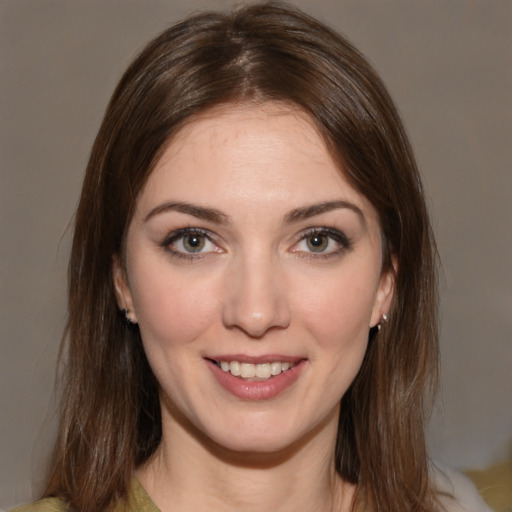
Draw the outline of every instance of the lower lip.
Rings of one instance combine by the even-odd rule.
[[[233,395],[239,398],[253,401],[270,399],[275,397],[286,390],[297,380],[305,366],[306,360],[301,360],[291,368],[281,373],[266,380],[258,381],[247,381],[234,376],[229,372],[225,372],[213,362],[207,359],[208,366],[217,380],[223,388]]]

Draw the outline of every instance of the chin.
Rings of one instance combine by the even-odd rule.
[[[286,418],[283,414],[279,414],[277,418],[262,416],[248,415],[245,421],[233,422],[229,425],[222,424],[201,433],[201,442],[206,444],[207,448],[223,458],[235,459],[241,457],[247,460],[253,459],[261,463],[279,461],[290,456],[314,438],[321,438],[325,441],[332,440],[334,450],[335,434],[337,425],[338,409],[322,420],[312,421],[308,424],[302,424],[298,418]],[[332,418],[336,418],[336,424],[333,424]],[[328,433],[327,438],[322,435]]]
[[[209,444],[208,448],[221,458],[233,461],[240,459],[240,462],[247,464],[252,460],[261,464],[267,462],[280,461],[284,458],[288,458],[301,444],[296,438],[280,435],[264,435],[252,434],[224,436],[215,440],[209,439]]]

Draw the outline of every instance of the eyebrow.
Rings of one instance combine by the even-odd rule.
[[[284,216],[284,223],[294,223],[305,220],[311,217],[337,209],[349,209],[356,213],[360,218],[361,222],[365,225],[366,221],[365,217],[361,209],[354,204],[343,200],[333,200],[298,208],[291,211]]]
[[[214,208],[206,207],[183,202],[167,202],[153,208],[144,218],[144,224],[155,216],[170,211],[174,211],[190,215],[200,219],[209,221],[218,224],[228,224],[232,221],[229,216]],[[347,209],[351,210],[357,214],[364,225],[366,224],[366,220],[361,209],[352,203],[342,200],[333,200],[293,209],[284,216],[283,221],[286,225],[302,221],[320,214],[339,209]]]
[[[152,209],[144,218],[144,222],[149,221],[152,217],[170,211],[174,211],[186,214],[218,224],[228,224],[230,220],[229,216],[214,208],[204,207],[182,202],[166,202]]]

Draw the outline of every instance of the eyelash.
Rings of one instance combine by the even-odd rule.
[[[300,238],[294,245],[291,252],[311,260],[318,259],[325,259],[337,256],[352,247],[352,242],[343,232],[327,227],[316,227],[308,229],[300,234]],[[174,257],[185,259],[191,261],[205,258],[213,251],[201,252],[184,252],[171,247],[178,241],[183,240],[188,236],[198,235],[206,240],[204,241],[217,245],[209,232],[198,228],[183,228],[172,233],[165,239],[161,245]],[[332,239],[339,247],[333,250],[327,252],[303,251],[296,248],[299,244],[314,236],[327,237],[327,244]]]

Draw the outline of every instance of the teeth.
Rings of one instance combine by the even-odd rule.
[[[256,377],[262,379],[267,379],[277,375],[278,375],[294,366],[288,362],[281,362],[277,361],[259,364],[243,363],[236,361],[221,361],[218,364],[224,372],[229,372],[235,376],[239,376],[243,378],[252,378]]]
[[[263,378],[267,379],[271,377],[272,373],[271,372],[271,367],[270,363],[266,363],[262,364],[257,364],[255,370],[256,376],[259,378]]]
[[[241,374],[241,372],[240,363],[236,361],[233,361],[229,363],[229,370],[232,375],[236,376],[240,376]]]
[[[242,363],[241,362],[240,367],[241,372],[240,374],[242,378],[251,378],[256,376],[256,368],[254,364]]]
[[[270,364],[271,368],[271,375],[275,376],[280,374],[282,370],[282,363],[278,362],[274,362]]]

